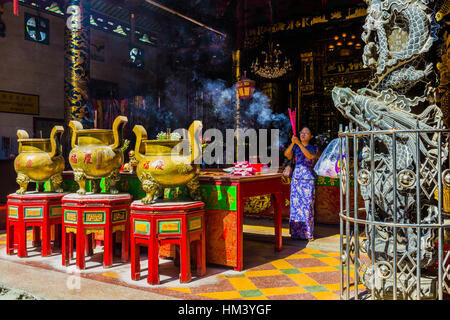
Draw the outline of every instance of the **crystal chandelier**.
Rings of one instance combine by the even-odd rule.
[[[264,57],[264,63],[260,64],[257,57],[255,61],[252,63],[251,68],[252,72],[264,78],[270,78],[268,79],[278,78],[284,75],[289,71],[293,69],[290,60],[286,57],[284,57],[284,62],[282,62],[283,53],[277,48],[273,49],[273,43],[269,42],[268,48],[268,52],[262,51],[260,55]]]

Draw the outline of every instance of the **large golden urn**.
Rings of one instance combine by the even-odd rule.
[[[106,129],[84,129],[81,123],[77,121],[70,121],[69,125],[72,130],[72,137],[71,141],[72,149],[69,155],[69,162],[74,172],[74,180],[78,183],[79,187],[78,194],[86,194],[86,179],[92,179],[92,191],[97,193],[99,179],[109,177],[110,181],[110,192],[114,194],[119,193],[115,185],[120,179],[119,172],[124,161],[124,157],[122,149],[123,141],[123,135],[122,133],[123,127],[128,121],[127,117],[123,116],[118,116],[114,121],[112,130]]]
[[[16,192],[18,194],[24,194],[27,190],[28,182],[34,182],[38,185],[47,181],[51,182],[56,192],[64,192],[60,185],[63,181],[62,176],[62,172],[64,169],[64,160],[62,153],[61,137],[64,131],[63,126],[54,126],[49,139],[37,138],[29,138],[28,133],[24,130],[18,130],[17,133],[19,146],[18,151],[19,153],[14,162],[14,166],[17,176],[16,180],[20,187]]]
[[[137,175],[141,183],[146,195],[141,201],[146,204],[153,203],[157,200],[158,196],[164,196],[164,188],[186,186],[189,192],[190,197],[194,200],[200,200],[198,176],[198,165],[193,163],[201,153],[201,145],[198,141],[198,133],[202,126],[201,121],[194,121],[188,129],[188,140],[147,140],[147,133],[144,127],[140,125],[135,125],[132,131],[136,134],[135,157],[139,162],[137,166]],[[190,152],[183,153],[187,146]]]

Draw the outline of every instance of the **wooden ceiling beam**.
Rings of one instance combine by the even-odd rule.
[[[186,16],[174,10],[164,6],[152,0],[143,0],[146,2],[163,10],[177,16],[189,21],[206,29],[220,35],[225,38],[227,35],[206,25],[196,20]]]

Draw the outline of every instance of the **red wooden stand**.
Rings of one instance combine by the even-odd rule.
[[[62,264],[67,267],[70,263],[72,244],[72,233],[76,234],[76,264],[79,269],[85,269],[85,254],[92,254],[92,240],[93,233],[103,233],[104,237],[104,267],[111,267],[113,260],[113,233],[117,231],[122,231],[122,252],[121,261],[128,261],[129,247],[129,206],[132,198],[130,194],[94,194],[80,195],[73,193],[65,196],[62,200],[63,213],[64,215],[62,227]]]
[[[7,196],[7,243],[6,247],[8,256],[14,254],[15,237],[17,240],[17,256],[22,257],[27,257],[26,242],[26,231],[27,227],[33,227],[33,245],[37,245],[42,244],[41,256],[48,256],[52,254],[51,245],[51,227],[62,223],[62,218],[61,199],[68,193],[50,193],[28,192],[22,195],[16,194],[11,194]],[[55,228],[55,239],[57,239],[58,232],[58,228]],[[42,240],[39,236],[42,229]]]
[[[130,206],[131,212],[130,216],[131,232],[131,276],[132,280],[139,280],[140,276],[140,245],[144,245],[148,247],[148,273],[147,282],[150,284],[159,284],[159,273],[158,269],[159,261],[159,246],[167,244],[174,244],[180,246],[180,282],[191,282],[190,254],[190,243],[196,241],[197,275],[203,275],[206,273],[204,203],[200,201],[186,202],[162,202],[148,205],[144,205],[141,201],[135,201]]]
[[[283,201],[281,173],[267,173],[259,175],[249,176],[235,176],[231,174],[222,173],[210,175],[204,173],[199,179],[202,187],[213,185],[222,188],[236,188],[236,211],[232,210],[218,210],[209,203],[207,203],[206,212],[207,250],[207,258],[210,263],[233,266],[235,271],[242,271],[244,267],[243,247],[244,245],[243,234],[244,206],[247,199],[251,197],[259,196],[270,194],[273,203],[274,211],[274,247],[275,251],[282,251],[282,209]]]

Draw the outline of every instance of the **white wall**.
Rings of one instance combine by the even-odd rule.
[[[37,15],[37,10],[19,5],[19,16],[14,16],[12,12],[12,2],[5,4],[2,19],[6,25],[6,36],[0,39],[0,90],[39,95],[40,107],[40,117],[64,119],[64,31],[65,23],[64,18],[42,12],[39,14],[50,21],[50,41],[48,45],[33,42],[24,39],[24,12]],[[146,50],[146,68],[144,72],[131,69],[123,66],[123,62],[128,56],[128,40],[124,38],[97,30],[91,28],[91,41],[98,39],[105,42],[105,62],[91,60],[91,66],[90,75],[92,79],[103,80],[118,83],[122,87],[144,83],[151,86],[156,79],[154,72],[156,63],[155,59],[157,48],[145,45],[141,45]],[[0,112],[0,136],[6,136],[15,137],[17,129],[26,129],[32,136],[33,130],[33,115],[26,115]]]

